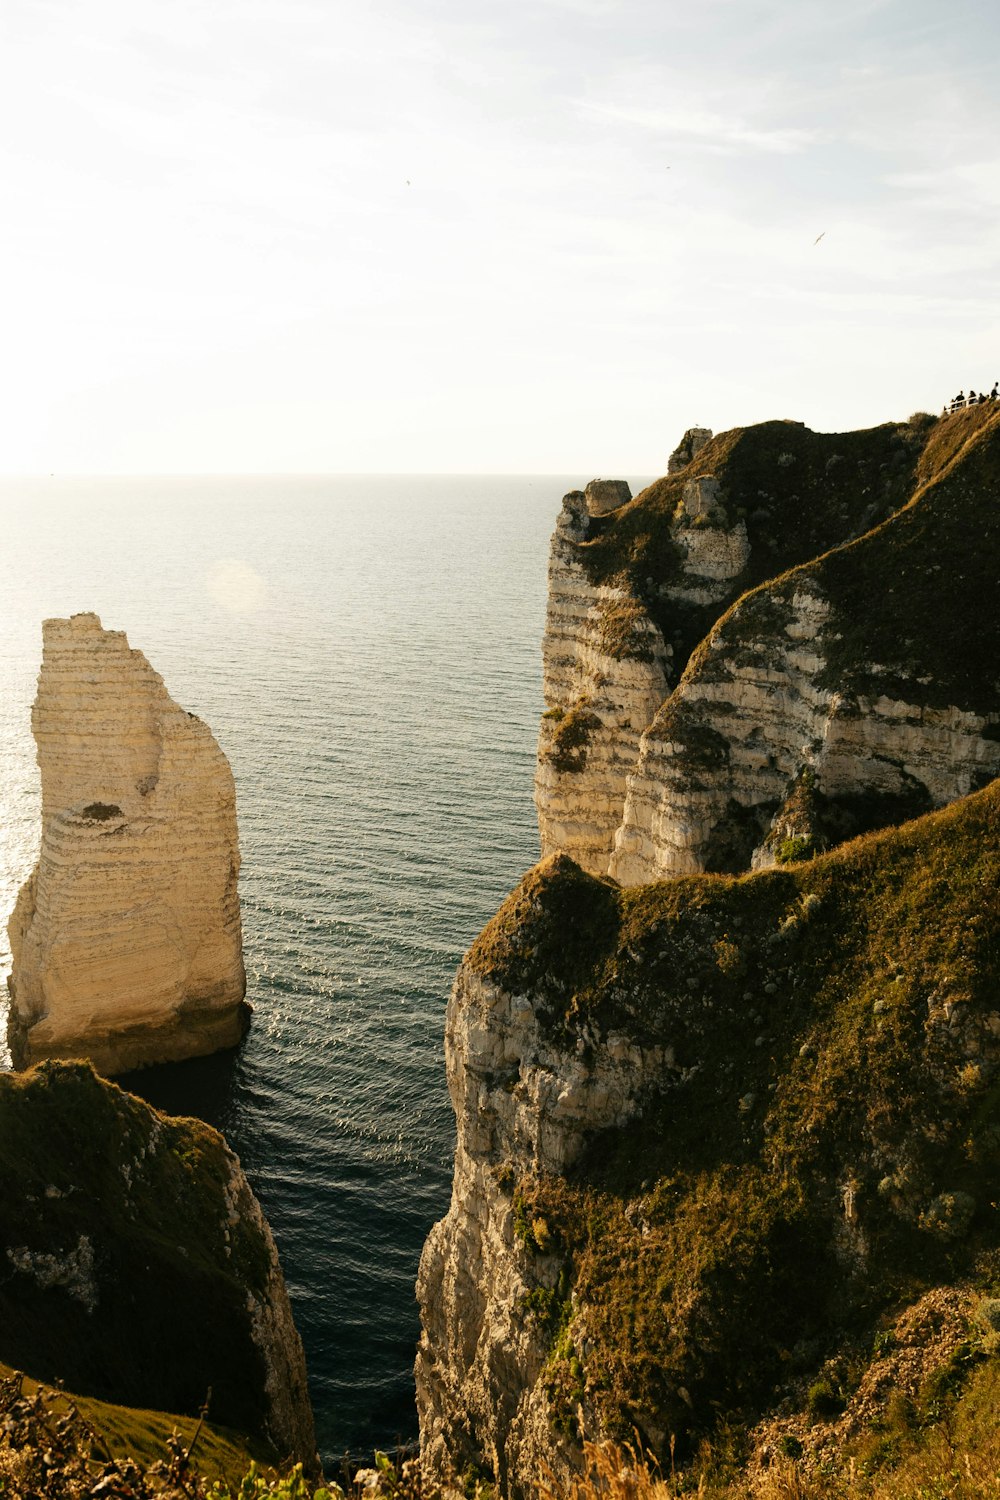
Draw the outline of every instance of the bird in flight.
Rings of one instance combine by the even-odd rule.
[[[818,244],[824,237],[826,232],[824,231],[818,236],[814,242],[814,245]]]

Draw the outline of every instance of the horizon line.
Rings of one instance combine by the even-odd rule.
[[[229,471],[225,470],[77,471],[50,471],[0,472],[0,483],[28,480],[49,480],[222,479],[320,479],[343,478],[562,478],[575,471],[567,467],[553,470],[344,470],[291,470]],[[646,469],[632,472],[651,472]]]

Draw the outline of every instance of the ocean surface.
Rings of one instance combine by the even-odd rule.
[[[238,1053],[134,1074],[127,1083],[163,1109],[200,1116],[223,1130],[237,1151],[274,1229],[307,1359],[321,1451],[328,1462],[416,1437],[411,1368],[419,1326],[413,1288],[422,1240],[448,1203],[454,1131],[443,1066],[443,1016],[453,973],[462,953],[539,851],[531,787],[538,719],[548,543],[563,492],[590,477],[370,477],[0,481],[0,981],[10,969],[4,921],[37,853],[39,792],[30,722],[43,618],[91,609],[145,653],[178,703],[205,719],[228,756],[236,778],[242,855],[241,899],[252,1028]]]

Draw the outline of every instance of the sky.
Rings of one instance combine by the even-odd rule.
[[[0,13],[0,473],[401,472],[658,473],[687,425],[722,429],[779,416],[838,431],[937,409],[959,388],[991,386],[1000,369],[1000,6],[968,0],[696,0],[70,0],[4,0]]]

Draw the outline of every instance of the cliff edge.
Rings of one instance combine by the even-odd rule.
[[[41,1058],[86,1056],[107,1075],[206,1053],[237,1044],[248,1021],[237,884],[239,854],[233,778],[227,761],[205,723],[178,707],[141,652],[130,648],[124,632],[104,630],[95,614],[80,614],[43,625],[43,660],[32,716],[42,787],[42,839],[37,867],[20,892],[9,926],[13,961],[8,1036],[15,1067],[24,1067]]]
[[[632,884],[697,871],[734,872],[830,847],[853,834],[899,822],[981,787],[1000,771],[1000,691],[988,664],[1000,651],[997,599],[1000,551],[1000,414],[989,404],[937,420],[925,417],[857,433],[821,435],[790,422],[767,423],[683,446],[682,464],[634,499],[599,516],[576,491],[566,497],[552,543],[543,659],[546,712],[540,730],[536,795],[543,854],[565,851],[589,871]]]
[[[197,1415],[210,1387],[212,1419],[270,1443],[279,1456],[315,1465],[315,1442],[302,1345],[295,1327],[273,1238],[237,1159],[219,1134],[197,1120],[168,1118],[96,1075],[87,1063],[46,1062],[23,1074],[0,1074],[0,1335],[0,1359],[42,1380],[58,1381],[83,1394],[133,1406]]]
[[[813,860],[742,877],[696,876],[626,890],[556,855],[527,876],[466,955],[449,1004],[445,1050],[458,1127],[453,1203],[426,1243],[418,1287],[424,1325],[416,1372],[424,1464],[447,1479],[471,1466],[507,1495],[532,1491],[545,1471],[566,1482],[582,1463],[581,1437],[639,1438],[662,1461],[689,1458],[699,1441],[778,1415],[799,1449],[825,1436],[816,1419],[858,1404],[855,1430],[876,1431],[894,1395],[914,1403],[934,1369],[913,1331],[946,1310],[952,1348],[964,1344],[970,1371],[983,1353],[968,1355],[972,1309],[1000,1285],[1000,1224],[995,1189],[1000,1153],[1000,782],[904,827],[869,835]],[[916,1347],[895,1375],[887,1357],[905,1327]]]
[[[423,1329],[416,1368],[423,1465],[446,1484],[477,1476],[513,1497],[580,1472],[584,1439],[633,1439],[671,1465],[706,1449],[813,1456],[819,1465],[871,1450],[906,1410],[933,1424],[974,1367],[998,1356],[1000,1091],[1000,412],[989,406],[850,434],[818,435],[793,422],[685,437],[667,475],[636,497],[608,482],[566,496],[552,543],[536,797],[544,855],[477,939],[461,964],[446,1015],[446,1066],[458,1129],[452,1204],[425,1244],[418,1284]]]

